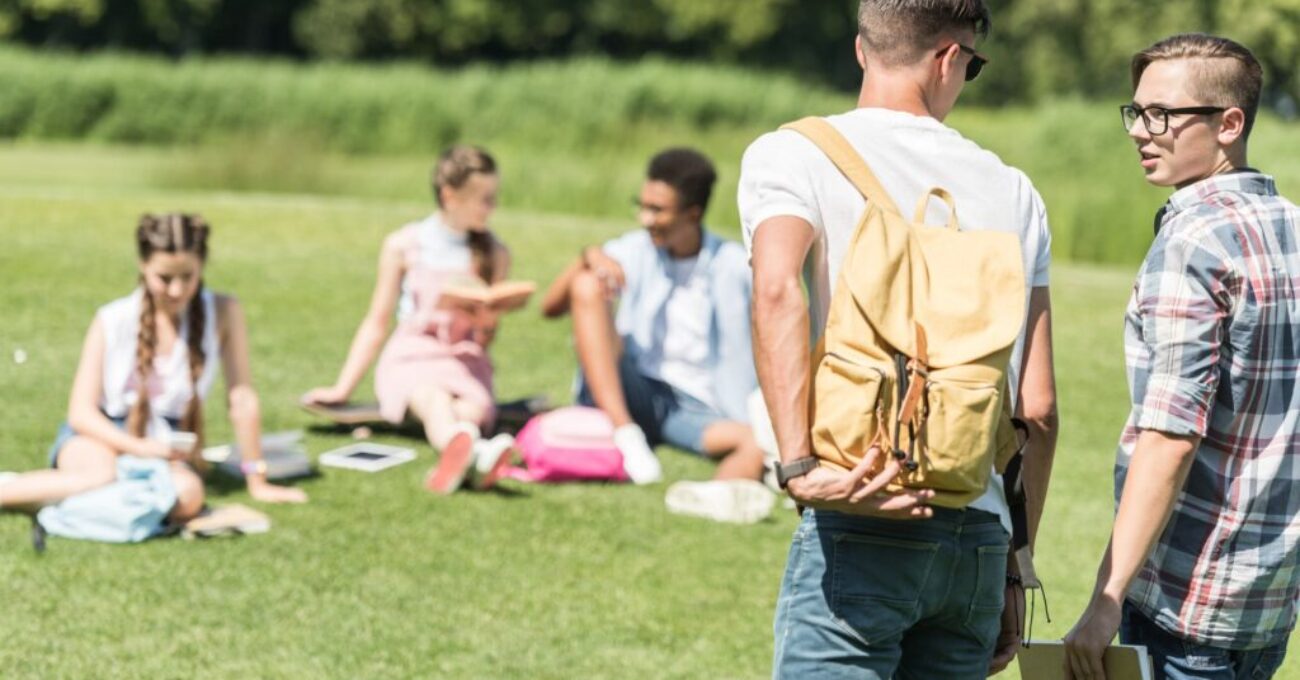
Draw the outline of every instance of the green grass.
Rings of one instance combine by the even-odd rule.
[[[418,483],[433,454],[417,441],[421,461],[372,476],[332,470],[302,485],[312,497],[305,507],[268,507],[276,526],[269,535],[198,543],[164,540],[126,547],[56,540],[42,558],[30,553],[25,519],[0,516],[0,674],[6,678],[352,678],[356,677],[683,678],[757,678],[769,673],[773,605],[795,517],[787,511],[760,525],[736,528],[671,516],[662,509],[663,484],[644,488],[602,486],[510,487],[511,493],[432,497]],[[414,188],[422,183],[423,164],[336,158],[333,173],[367,183],[347,183],[351,196],[221,192],[182,186],[167,175],[172,151],[26,146],[0,147],[0,354],[1,470],[38,467],[64,410],[81,338],[96,306],[127,292],[135,279],[130,231],[140,211],[182,209],[203,212],[215,226],[209,285],[238,294],[246,306],[252,331],[253,367],[269,430],[309,427],[313,422],[294,406],[296,394],[332,379],[369,295],[381,235],[430,209]],[[1126,410],[1120,330],[1132,271],[1063,265],[1053,271],[1062,435],[1039,557],[1056,619],[1035,625],[1036,637],[1061,637],[1083,607],[1109,527],[1113,450]],[[562,403],[573,366],[566,324],[545,322],[533,308],[508,319],[494,349],[502,397],[541,392]],[[515,208],[504,209],[494,222],[516,252],[517,276],[545,281],[582,245],[630,229],[630,219],[580,217]],[[682,454],[663,452],[668,480],[708,477],[711,466]],[[348,441],[342,435],[311,432],[308,446],[317,453]],[[231,436],[217,402],[208,414],[214,442]],[[249,501],[241,488],[210,487],[217,502]],[[31,357],[21,366],[8,359],[17,347]],[[633,174],[614,190],[630,194],[637,180]],[[1278,677],[1300,680],[1294,660]]]

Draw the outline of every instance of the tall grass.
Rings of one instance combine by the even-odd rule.
[[[708,223],[734,235],[739,223],[734,197],[742,152],[755,137],[789,119],[848,110],[854,97],[784,77],[735,68],[649,59],[630,64],[592,58],[501,67],[477,66],[451,71],[409,65],[365,66],[222,58],[175,62],[121,55],[68,56],[0,48],[0,140],[73,140],[172,147],[140,169],[157,186],[178,189],[360,195],[375,198],[428,199],[427,174],[432,155],[452,141],[487,145],[502,163],[506,208],[629,219],[628,204],[650,155],[668,145],[694,145],[716,161],[720,179]],[[947,122],[1029,174],[1047,202],[1057,260],[1131,264],[1140,260],[1150,239],[1150,218],[1168,192],[1146,186],[1112,104],[1062,100],[1031,108],[959,109]],[[1265,116],[1255,130],[1252,163],[1276,175],[1283,193],[1300,194],[1300,137],[1295,126]]]
[[[542,62],[509,67],[475,66],[450,72],[413,65],[361,66],[323,63],[307,65],[230,58],[168,62],[153,58],[119,55],[74,56],[41,54],[5,49],[0,52],[0,137],[30,137],[166,144],[205,142],[238,132],[276,130],[313,133],[334,149],[350,152],[395,153],[432,152],[460,138],[507,138],[536,147],[557,148],[621,145],[631,125],[648,122],[684,129],[705,130],[717,127],[770,126],[802,114],[806,109],[842,109],[848,101],[842,93],[810,88],[792,78],[716,66],[681,64],[651,58],[632,65],[592,58],[563,62]]]

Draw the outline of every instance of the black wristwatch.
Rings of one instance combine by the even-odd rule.
[[[818,459],[812,456],[807,456],[788,463],[778,464],[775,469],[776,476],[779,487],[783,490],[786,489],[790,480],[807,475],[818,466]]]

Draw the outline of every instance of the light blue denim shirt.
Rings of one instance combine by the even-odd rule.
[[[745,249],[737,242],[726,240],[706,230],[694,275],[706,277],[712,317],[708,363],[713,379],[714,403],[727,419],[748,423],[746,399],[758,385],[752,355],[750,320],[752,277]],[[615,319],[616,330],[624,340],[624,351],[635,356],[646,349],[656,336],[656,325],[666,323],[663,311],[672,291],[672,282],[667,269],[670,256],[665,249],[655,247],[647,231],[638,229],[603,244],[602,250],[622,266],[626,281]]]

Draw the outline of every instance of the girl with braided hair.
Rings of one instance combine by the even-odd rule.
[[[50,451],[51,469],[29,472],[0,482],[0,507],[32,509],[113,482],[118,454],[169,459],[178,500],[169,517],[178,522],[194,517],[202,508],[205,493],[198,472],[204,469],[201,456],[203,434],[202,403],[220,368],[224,369],[230,413],[251,497],[262,502],[304,502],[304,492],[267,483],[260,453],[260,418],[257,396],[250,382],[247,338],[243,313],[237,299],[205,289],[202,276],[208,253],[209,224],[195,214],[143,215],[136,230],[140,285],[133,293],[99,308],[86,336],[70,399],[68,418]],[[178,432],[194,433],[196,441],[184,444]]]
[[[499,183],[495,161],[484,149],[460,144],[443,152],[432,171],[432,188],[440,210],[421,221],[409,224],[386,237],[380,257],[378,276],[369,309],[356,332],[344,364],[334,384],[309,391],[302,397],[305,403],[338,404],[346,403],[378,355],[374,387],[384,420],[400,424],[409,414],[422,421],[428,442],[442,453],[439,463],[426,478],[426,488],[437,493],[452,493],[469,475],[475,488],[490,488],[502,471],[512,440],[502,435],[487,441],[480,438],[481,429],[490,425],[495,415],[491,362],[486,351],[494,330],[495,318],[468,320],[464,314],[439,304],[442,289],[471,277],[486,285],[505,280],[511,263],[507,248],[488,231],[488,220],[495,209]],[[399,324],[389,338],[389,323],[395,314]]]

